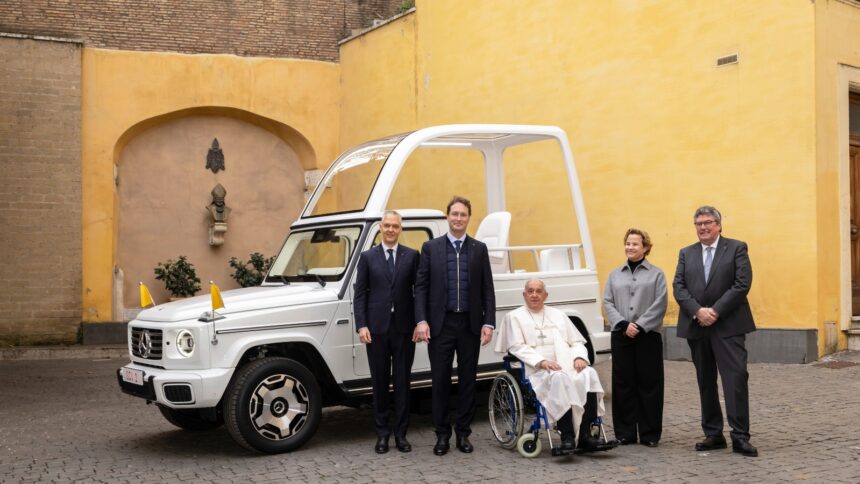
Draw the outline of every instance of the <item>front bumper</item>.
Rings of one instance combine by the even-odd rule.
[[[173,408],[207,408],[217,406],[233,374],[234,369],[180,370],[166,370],[130,363],[124,367],[117,370],[117,377],[120,388],[124,393]],[[123,368],[127,368],[143,372],[143,384],[139,385],[124,381],[122,375]]]

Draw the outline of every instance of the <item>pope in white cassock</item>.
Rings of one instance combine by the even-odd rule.
[[[501,353],[510,353],[524,363],[526,374],[538,399],[545,408],[550,421],[556,422],[562,438],[562,451],[574,448],[574,429],[579,428],[577,451],[586,452],[614,448],[614,444],[592,436],[590,430],[591,424],[595,417],[604,415],[603,392],[597,373],[589,364],[585,339],[562,311],[543,305],[548,295],[542,280],[532,279],[526,283],[523,294],[526,305],[508,313],[499,331],[495,351]]]

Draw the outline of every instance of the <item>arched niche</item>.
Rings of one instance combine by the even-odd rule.
[[[117,179],[116,194],[116,243],[115,304],[123,309],[123,319],[128,319],[139,305],[137,285],[140,280],[148,285],[157,301],[163,303],[169,296],[161,281],[155,280],[153,270],[158,262],[184,255],[194,264],[202,287],[200,294],[208,293],[207,281],[213,280],[223,288],[236,288],[228,262],[232,256],[246,261],[251,252],[260,252],[269,257],[279,249],[291,222],[296,219],[304,203],[305,171],[316,169],[313,149],[301,134],[284,124],[237,109],[209,107],[184,110],[148,119],[129,129],[117,143],[115,153]],[[223,246],[210,246],[209,238],[211,191],[218,183],[227,189],[226,204],[230,209]],[[214,172],[207,168],[207,155],[216,137],[224,156],[225,169]]]

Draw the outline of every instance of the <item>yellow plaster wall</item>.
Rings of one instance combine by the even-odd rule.
[[[196,55],[108,50],[84,48],[82,65],[83,283],[83,321],[109,321],[112,317],[111,290],[112,270],[116,257],[117,204],[113,176],[117,156],[131,129],[145,129],[148,120],[180,111],[198,108],[211,108],[246,111],[289,127],[308,142],[309,148],[298,152],[306,168],[324,168],[337,155],[339,135],[340,66],[331,63],[290,59],[247,58],[227,55]],[[282,221],[285,227],[293,221]]]
[[[723,211],[725,235],[749,241],[755,277],[750,298],[759,327],[810,328],[818,327],[818,264],[816,186],[815,92],[815,6],[812,2],[772,0],[752,2],[737,0],[683,2],[661,1],[537,1],[527,2],[418,0],[417,12],[344,44],[341,53],[346,97],[342,118],[342,145],[412,128],[445,123],[527,123],[559,125],[568,132],[578,167],[602,281],[624,259],[621,236],[632,225],[649,231],[656,245],[650,259],[673,277],[678,249],[696,240],[691,217],[696,206],[712,203]],[[518,229],[548,236],[554,208],[552,196],[542,211]],[[425,173],[421,185],[442,187],[450,173]],[[717,57],[738,52],[740,64],[715,68]],[[531,164],[506,172],[515,179],[536,168]],[[507,192],[509,204],[529,205],[512,189]],[[666,322],[674,322],[678,309],[672,302]],[[382,94],[377,86],[394,84],[397,88]],[[414,99],[408,98],[410,82],[414,85]],[[408,53],[414,42],[414,66]],[[350,109],[346,106],[370,106],[374,109]]]
[[[341,86],[343,90],[340,146],[342,150],[369,140],[416,129],[415,28],[415,14],[404,16],[370,32],[342,44],[340,65],[342,70]]]
[[[860,5],[837,0],[820,0],[815,3],[816,44],[816,120],[817,140],[816,147],[818,196],[816,206],[819,223],[817,230],[820,266],[818,281],[819,330],[824,331],[824,321],[835,321],[837,329],[847,329],[850,318],[843,318],[842,313],[840,270],[842,264],[850,264],[840,253],[840,238],[844,235],[840,226],[839,211],[848,209],[847,205],[840,205],[839,194],[840,181],[847,183],[848,172],[847,161],[840,159],[840,149],[847,149],[839,137],[841,92],[839,70],[841,64],[860,68]],[[847,340],[843,331],[837,331],[839,349],[847,348]],[[826,342],[819,338],[819,352],[823,351]],[[850,315],[850,301],[844,301],[849,307],[843,309]]]

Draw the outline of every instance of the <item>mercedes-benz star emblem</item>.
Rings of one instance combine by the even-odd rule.
[[[141,333],[138,344],[138,352],[142,358],[147,358],[150,356],[152,349],[152,343],[149,331],[144,329]]]

